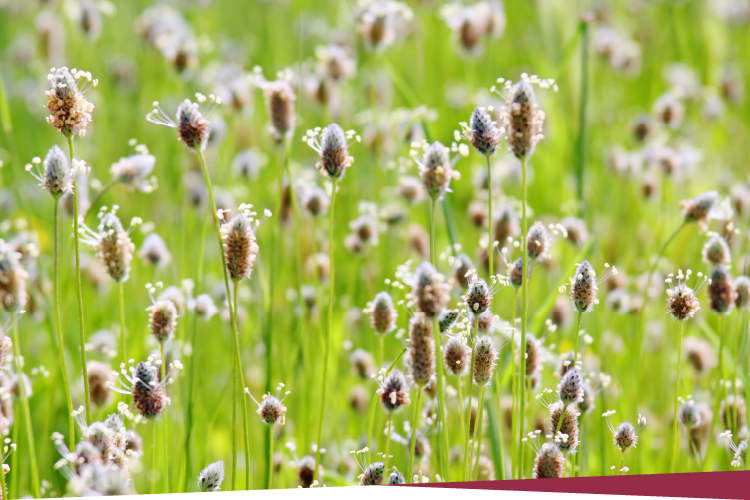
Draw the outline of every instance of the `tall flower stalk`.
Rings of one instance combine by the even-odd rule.
[[[322,386],[318,428],[316,443],[316,477],[320,469],[320,455],[322,440],[323,421],[325,410],[328,370],[331,338],[333,326],[333,312],[335,293],[335,277],[334,270],[335,266],[334,249],[334,224],[335,202],[338,183],[355,160],[349,155],[348,149],[355,140],[359,143],[360,137],[352,130],[345,132],[338,124],[332,124],[321,130],[319,127],[313,130],[309,130],[302,140],[320,155],[316,167],[321,175],[330,179],[332,183],[329,213],[329,248],[330,276],[328,309]]]

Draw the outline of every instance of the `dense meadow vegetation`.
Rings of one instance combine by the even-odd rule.
[[[309,0],[0,0],[0,433],[4,442],[0,491],[9,497],[152,493],[733,470],[747,467],[746,391],[749,374],[750,245],[750,102],[744,91],[750,72],[750,4],[747,0],[481,1]]]

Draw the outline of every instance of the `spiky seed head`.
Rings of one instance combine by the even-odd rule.
[[[450,300],[450,294],[451,286],[445,282],[443,275],[438,272],[429,262],[422,262],[416,269],[414,275],[412,293],[414,296],[418,310],[430,317],[438,315],[446,307]]]
[[[298,485],[303,488],[310,488],[314,482],[316,464],[314,456],[307,455],[298,461],[297,466]]]
[[[407,484],[403,474],[397,470],[393,470],[389,475],[386,482],[387,485],[396,485]]]
[[[222,460],[209,465],[201,471],[198,477],[198,481],[197,483],[199,491],[204,492],[212,492],[220,490],[222,482],[224,478],[224,464]]]
[[[695,295],[694,291],[685,284],[681,282],[672,288],[667,290],[668,297],[667,300],[667,312],[673,316],[677,321],[683,321],[692,318],[696,312],[700,309],[700,305]]]
[[[48,123],[57,129],[65,136],[69,138],[75,135],[84,136],[88,125],[92,121],[91,114],[95,106],[88,102],[78,86],[75,75],[71,74],[67,67],[61,67],[53,71],[48,77],[51,84],[51,90],[45,92],[48,98],[47,108],[50,113],[46,119]]]
[[[464,253],[459,253],[456,257],[453,267],[453,270],[451,280],[452,285],[458,287],[463,288],[467,283],[466,277],[469,271],[475,268],[473,263],[470,257]]]
[[[176,114],[176,127],[179,139],[187,148],[198,151],[204,151],[209,141],[210,130],[209,128],[210,124],[203,116],[199,109],[199,104],[191,102],[189,99],[185,99],[178,107]]]
[[[330,199],[324,190],[317,186],[311,188],[303,191],[302,204],[313,217],[317,216],[325,213],[330,205]]]
[[[422,183],[429,196],[434,199],[441,196],[448,190],[453,174],[453,167],[451,162],[448,148],[438,141],[429,145],[422,158],[422,162],[419,167]]]
[[[700,425],[701,421],[701,417],[700,413],[693,400],[689,400],[680,407],[678,415],[679,421],[688,428],[692,428]]]
[[[143,259],[144,263],[156,266],[162,268],[171,262],[171,254],[168,250],[164,241],[157,233],[150,233],[144,240],[137,254]]]
[[[625,451],[632,446],[635,447],[638,441],[638,437],[634,426],[629,422],[622,422],[617,428],[614,434],[613,439],[614,444],[619,447],[621,451]]]
[[[377,390],[377,394],[380,398],[382,404],[386,411],[393,413],[397,411],[406,405],[410,404],[409,391],[409,387],[403,374],[398,369],[394,369],[385,379],[381,387]]]
[[[133,244],[127,231],[125,231],[122,224],[117,216],[110,212],[103,215],[98,228],[99,238],[97,242],[92,244],[92,248],[97,251],[97,256],[105,266],[111,279],[118,283],[127,281],[131,267],[131,263],[135,249],[135,245]]]
[[[696,222],[703,227],[708,220],[711,212],[718,203],[719,197],[717,191],[707,191],[691,199],[681,201],[681,210],[683,218],[687,222]]]
[[[503,111],[503,120],[510,151],[519,159],[524,159],[531,155],[536,145],[543,137],[543,128],[545,117],[544,112],[539,109],[537,99],[532,85],[528,79],[523,78],[514,85],[510,91],[506,105]]]
[[[383,335],[394,330],[396,326],[397,314],[391,295],[384,291],[378,293],[372,302],[368,303],[365,312],[370,315],[370,324],[377,334]]]
[[[58,198],[64,194],[73,193],[73,186],[74,176],[71,171],[70,164],[67,157],[57,145],[54,145],[48,152],[43,162],[43,173],[41,186],[49,192],[53,197]]]
[[[375,363],[373,355],[363,349],[356,349],[351,354],[349,359],[355,373],[362,379],[368,379],[375,371],[374,365]]]
[[[338,179],[342,177],[347,169],[352,165],[354,160],[349,154],[347,137],[345,132],[339,125],[334,123],[323,129],[320,140],[320,156],[316,166],[321,175],[327,176],[333,179]]]
[[[464,376],[470,368],[471,358],[471,349],[465,344],[455,337],[451,337],[448,341],[445,346],[443,355],[446,368],[452,374],[460,378]]]
[[[227,223],[222,225],[220,230],[227,270],[231,279],[237,281],[244,279],[250,279],[259,251],[259,246],[252,225],[252,219],[243,211],[241,211]]]
[[[587,312],[593,310],[593,306],[597,303],[597,293],[598,289],[596,281],[596,274],[592,266],[588,261],[584,261],[577,267],[571,288],[570,295],[574,306],[574,310],[578,312]]]
[[[438,314],[438,321],[441,335],[442,334],[448,333],[456,322],[459,316],[459,310],[447,310],[447,309]]]
[[[703,262],[709,264],[728,264],[731,260],[731,256],[728,244],[723,237],[717,235],[710,238],[703,247],[702,252]]]
[[[409,347],[411,369],[414,382],[421,387],[427,385],[435,372],[435,347],[433,333],[433,325],[431,320],[423,313],[417,312],[412,317],[409,323],[410,340]]]
[[[365,468],[363,473],[361,476],[359,485],[362,486],[378,485],[382,485],[384,473],[385,471],[383,462],[377,462],[370,464]]]
[[[530,260],[534,260],[539,258],[543,258],[548,250],[549,250],[550,242],[549,234],[545,226],[540,222],[536,222],[529,230],[527,236],[527,254]]]
[[[28,299],[28,295],[26,289],[26,283],[28,278],[28,274],[21,264],[20,260],[21,256],[10,243],[6,243],[3,239],[0,239],[0,303],[7,312],[16,311],[24,307]]]
[[[535,459],[533,472],[535,478],[539,479],[548,478],[562,478],[564,474],[565,458],[559,448],[552,443],[544,443],[541,447]]]
[[[744,276],[740,276],[734,281],[735,289],[735,298],[734,303],[738,310],[748,310],[750,303],[750,278]]]
[[[523,282],[523,257],[520,257],[508,265],[507,274],[510,284],[517,289],[522,286]],[[530,268],[526,270],[530,273],[531,269]]]
[[[723,264],[718,264],[711,274],[710,281],[708,287],[708,293],[711,310],[720,314],[729,312],[735,301],[734,282],[725,265]]]
[[[132,394],[135,406],[142,415],[147,418],[153,418],[161,414],[167,404],[167,397],[158,377],[157,368],[144,362],[139,362],[135,369],[134,376],[135,381]]]
[[[264,84],[264,92],[269,120],[269,131],[277,142],[280,143],[292,132],[295,126],[295,105],[296,97],[291,87],[287,81],[283,80],[278,80]]]
[[[476,319],[477,327],[478,332],[488,334],[494,333],[494,328],[496,323],[500,318],[491,311],[492,310],[487,309],[482,313],[478,315]]]
[[[490,156],[494,154],[497,148],[500,138],[501,133],[486,108],[478,107],[472,113],[469,124],[469,141],[476,151],[485,156]]]
[[[99,407],[104,406],[109,403],[112,395],[112,391],[109,387],[110,383],[114,383],[114,377],[112,373],[112,368],[107,364],[96,361],[89,361],[87,364],[87,369],[89,389],[90,400],[94,405]]]
[[[722,400],[719,414],[724,428],[730,430],[734,435],[746,426],[746,404],[744,398],[738,395],[736,398],[732,393]],[[736,417],[736,426],[734,423]]]
[[[161,344],[163,344],[174,336],[177,326],[178,313],[175,304],[170,300],[159,300],[147,309],[149,313],[149,326],[152,336]]]
[[[285,425],[285,416],[287,409],[279,399],[273,395],[267,394],[260,403],[256,413],[260,416],[261,422],[267,425],[273,425],[277,424],[281,425]]]
[[[491,303],[492,297],[487,283],[482,278],[478,278],[469,285],[468,293],[463,297],[468,307],[473,314],[480,314],[487,310]]]
[[[573,368],[566,371],[557,386],[557,391],[562,402],[567,405],[574,403],[578,404],[584,400],[584,391],[583,386],[584,382],[580,370],[577,368]]]
[[[497,358],[497,351],[492,339],[486,335],[477,339],[474,350],[474,360],[473,381],[478,386],[485,386],[489,384],[495,369]]]
[[[550,426],[551,429],[558,429],[558,424],[561,417],[563,418],[559,428],[560,433],[567,435],[567,439],[556,443],[557,447],[564,453],[575,454],[579,441],[579,428],[578,419],[580,413],[575,405],[569,405],[565,406],[560,400],[549,406]],[[563,416],[563,407],[565,408]]]

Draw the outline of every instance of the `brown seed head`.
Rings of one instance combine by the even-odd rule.
[[[356,349],[351,353],[349,360],[355,373],[362,379],[367,379],[375,373],[374,363],[375,364],[373,356],[368,352],[362,349]]]
[[[735,301],[734,282],[725,265],[719,263],[712,272],[710,281],[708,285],[708,292],[711,310],[721,314],[729,312]]]
[[[622,422],[617,428],[614,434],[613,439],[614,444],[620,448],[624,453],[630,446],[635,447],[638,441],[638,437],[634,426],[629,422]]]
[[[441,143],[436,141],[427,147],[418,164],[422,183],[429,196],[432,198],[440,197],[449,189],[450,183],[453,177],[453,166],[449,154],[450,150]]]
[[[723,237],[717,235],[711,237],[706,243],[703,248],[702,251],[703,262],[709,264],[728,264],[731,260],[731,256],[729,247],[726,241]]]
[[[26,291],[26,283],[29,275],[20,263],[21,254],[17,252],[12,245],[0,239],[0,304],[7,311],[15,311],[24,307],[28,299],[28,295]]]
[[[567,405],[574,403],[579,403],[583,401],[584,397],[584,391],[583,386],[584,382],[580,370],[576,367],[567,370],[565,374],[561,378],[560,382],[558,383],[557,390],[561,401]]]
[[[270,123],[269,130],[276,141],[280,143],[292,132],[295,126],[295,105],[296,97],[291,87],[287,81],[283,80],[277,80],[272,82],[267,82],[264,86],[264,93],[266,101],[267,112]]]
[[[84,136],[88,125],[92,121],[91,116],[94,106],[86,100],[83,92],[79,89],[78,80],[83,77],[91,82],[91,74],[80,71],[71,73],[66,66],[53,70],[48,77],[51,84],[51,90],[45,92],[48,98],[47,108],[51,114],[45,119],[66,137],[71,137],[75,135]],[[95,79],[94,86],[99,82]]]
[[[298,485],[302,488],[309,488],[312,486],[315,475],[316,462],[314,457],[308,455],[301,458],[297,464],[297,469]]]
[[[667,290],[668,297],[667,300],[667,312],[679,321],[683,321],[693,317],[695,313],[700,309],[700,305],[692,289],[688,287],[685,283],[679,283],[675,287]]]
[[[409,347],[412,376],[414,383],[422,387],[428,384],[435,371],[435,346],[434,342],[432,321],[423,313],[417,311],[412,317],[409,323],[410,340]]]
[[[261,422],[267,425],[272,425],[276,424],[283,425],[285,424],[285,416],[287,409],[277,397],[267,393],[262,399],[256,412],[260,417]]]
[[[468,129],[464,132],[468,140],[476,151],[485,156],[490,156],[494,154],[499,143],[501,132],[497,127],[491,116],[486,108],[477,107],[472,114],[470,120]]]
[[[487,283],[481,278],[477,278],[470,283],[467,293],[462,297],[470,311],[474,314],[481,314],[487,310],[491,304],[492,297]]]
[[[470,367],[471,359],[471,349],[465,344],[455,337],[451,337],[446,344],[444,350],[444,359],[447,370],[452,374],[460,378],[464,376]]]
[[[244,279],[250,279],[259,251],[259,247],[252,225],[253,219],[248,213],[248,209],[242,210],[245,207],[241,207],[240,212],[227,223],[222,225],[220,230],[227,270],[231,279],[237,281]]]
[[[559,429],[560,433],[567,435],[567,439],[556,443],[559,449],[564,453],[570,453],[575,454],[579,441],[579,432],[578,417],[581,415],[576,406],[571,404],[566,406],[562,422]],[[550,424],[551,429],[558,429],[558,425],[564,405],[560,400],[549,406]]]
[[[478,386],[485,386],[489,384],[495,369],[497,358],[497,351],[490,337],[485,335],[477,339],[474,351],[474,360],[473,381]]]
[[[412,292],[418,310],[426,315],[431,317],[439,314],[449,304],[451,286],[445,282],[443,275],[438,272],[429,262],[422,262],[416,269],[413,277]]]
[[[587,260],[578,265],[575,274],[572,280],[570,295],[573,302],[574,310],[578,312],[588,312],[593,310],[593,306],[598,303],[597,296],[598,289],[596,279],[596,274],[592,266]]]
[[[127,231],[125,231],[122,224],[117,216],[113,213],[105,213],[102,217],[98,228],[99,238],[95,242],[91,244],[92,248],[97,251],[97,256],[105,266],[111,279],[118,283],[126,281],[128,279],[135,246],[132,242]]]
[[[204,117],[199,110],[199,104],[191,102],[189,99],[185,99],[178,107],[176,115],[176,127],[179,139],[187,148],[198,151],[204,151],[208,143],[210,133],[209,129],[210,123]]]
[[[403,374],[398,369],[394,369],[385,379],[381,387],[377,390],[377,394],[380,398],[382,404],[386,411],[393,413],[399,410],[403,406],[410,404],[409,391],[409,387]]]
[[[750,305],[750,278],[744,276],[740,276],[734,281],[735,289],[735,298],[734,303],[738,310],[746,311]]]
[[[397,313],[394,307],[392,297],[386,292],[379,292],[373,301],[368,303],[364,312],[370,315],[370,324],[377,334],[383,335],[394,330],[396,326]]]
[[[564,474],[565,458],[559,448],[552,443],[544,443],[541,447],[535,459],[533,473],[535,478],[541,479],[546,478],[562,478]]]
[[[702,376],[708,373],[716,364],[716,356],[713,347],[705,340],[693,337],[685,337],[683,341],[683,353],[687,361],[693,368],[698,376]]]
[[[174,336],[177,326],[178,313],[175,304],[170,300],[159,300],[147,309],[149,313],[149,325],[151,333],[156,340],[161,344],[163,344]]]
[[[159,380],[156,366],[140,362],[136,367],[134,375],[135,381],[132,394],[135,406],[142,415],[147,418],[152,418],[161,414],[167,404],[167,397]]]
[[[90,401],[95,405],[100,407],[108,404],[111,398],[112,394],[109,384],[114,382],[114,377],[112,373],[112,369],[109,365],[95,361],[89,361],[87,364],[87,370],[89,387]]]
[[[696,222],[703,228],[708,221],[712,210],[718,203],[718,193],[715,191],[709,191],[698,195],[694,198],[681,201],[682,216],[686,222]]]
[[[506,105],[503,109],[503,123],[507,136],[510,151],[519,159],[524,159],[531,155],[536,145],[543,137],[543,127],[546,113],[539,109],[537,99],[532,85],[527,78],[523,78],[512,87],[509,93]]]

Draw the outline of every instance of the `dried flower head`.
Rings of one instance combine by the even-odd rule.
[[[533,471],[534,477],[539,479],[548,478],[562,478],[564,474],[565,458],[559,448],[552,443],[544,443],[541,447],[535,459]]]
[[[557,391],[562,402],[567,405],[575,403],[576,404],[581,403],[584,398],[584,381],[580,371],[576,366],[567,370],[565,374],[562,377],[557,387]]]
[[[363,311],[370,316],[370,324],[377,334],[383,335],[394,330],[396,326],[397,313],[394,306],[390,293],[384,291],[377,294],[372,302],[368,302],[367,306]]]
[[[457,337],[451,337],[446,343],[443,354],[445,365],[449,373],[460,378],[464,376],[469,371],[471,360],[471,349]]]
[[[518,259],[507,265],[507,274],[509,283],[517,289],[522,286],[523,282],[523,257],[519,257]],[[530,277],[531,272],[530,268],[527,269],[529,275]]]
[[[110,384],[110,388],[119,393],[132,395],[135,406],[142,416],[148,418],[153,418],[161,414],[170,401],[165,392],[164,386],[172,382],[172,373],[182,367],[178,360],[170,364],[170,369],[166,376],[163,380],[159,380],[158,367],[148,361],[139,363],[126,369],[123,364],[120,373],[123,377],[118,379],[123,388],[116,387],[114,383]]]
[[[354,372],[362,379],[367,379],[375,373],[374,363],[375,364],[374,358],[371,353],[362,349],[356,349],[350,355],[349,360]]]
[[[256,220],[257,213],[252,210],[252,206],[242,203],[238,210],[238,214],[226,223],[222,225],[220,230],[227,270],[230,278],[235,281],[240,281],[244,279],[250,279],[254,265],[257,259],[259,248],[253,226],[261,222]],[[270,214],[267,210],[266,217]]]
[[[177,322],[178,314],[175,304],[170,300],[160,300],[154,302],[151,306],[146,309],[149,314],[149,327],[152,335],[161,345],[173,338],[175,332],[177,327]]]
[[[548,251],[551,243],[550,237],[548,232],[544,225],[540,222],[536,222],[529,230],[526,238],[527,244],[527,252],[528,256],[532,261],[539,258],[544,258]]]
[[[734,282],[727,268],[724,264],[718,264],[711,274],[707,290],[708,290],[709,302],[711,310],[721,314],[729,312],[735,301]]]
[[[418,167],[422,184],[428,195],[433,199],[442,197],[446,192],[450,192],[450,181],[461,176],[453,169],[460,156],[468,156],[468,147],[464,144],[450,148],[436,141],[430,145],[425,141],[421,143],[412,143],[410,154],[416,163]],[[450,154],[453,149],[460,153],[452,158]]]
[[[161,108],[158,101],[153,102],[153,109],[146,117],[147,121],[177,129],[179,139],[188,149],[196,151],[204,151],[209,141],[210,131],[210,123],[207,119],[213,111],[223,101],[211,93],[208,97],[196,92],[196,103],[186,99],[177,107],[176,120],[172,120]],[[199,105],[209,101],[208,111],[204,114],[200,112]]]
[[[597,279],[595,270],[587,260],[578,265],[575,275],[569,279],[570,289],[570,294],[575,311],[580,312],[589,312],[593,310],[593,306],[599,302],[597,298],[598,285],[613,276],[618,274],[616,267],[612,267],[608,264],[605,264],[606,271],[604,275]]]
[[[369,465],[363,469],[363,474],[360,475],[360,486],[382,485],[385,470],[383,462],[376,462]]]
[[[681,201],[682,216],[686,222],[697,222],[702,229],[706,224],[711,217],[714,210],[718,203],[719,197],[717,191],[707,191],[691,199]]]
[[[471,312],[474,314],[480,314],[487,310],[491,306],[492,296],[490,292],[490,288],[484,280],[484,279],[471,276],[475,278],[471,280],[467,293],[462,298]]]
[[[632,133],[637,142],[643,142],[654,134],[654,127],[653,120],[650,115],[644,113],[638,116],[634,121],[631,126]]]
[[[642,428],[646,425],[646,419],[639,414],[636,426],[626,421],[621,423],[615,428],[612,422],[612,417],[616,412],[614,410],[603,413],[605,419],[608,427],[613,436],[613,441],[614,445],[618,446],[623,453],[631,447],[636,448],[638,441],[638,434]]]
[[[96,361],[89,361],[87,364],[87,369],[89,389],[90,401],[95,405],[99,407],[107,405],[111,401],[112,392],[109,386],[115,381],[111,367],[107,364]]]
[[[424,199],[424,191],[420,180],[414,177],[404,176],[399,179],[399,185],[397,189],[397,194],[407,202],[411,204],[416,204],[420,202]]]
[[[740,276],[734,281],[735,294],[735,298],[734,302],[735,306],[738,310],[746,311],[750,305],[750,278],[744,276]]]
[[[278,80],[264,83],[262,87],[266,102],[267,112],[269,120],[269,131],[277,142],[281,143],[292,133],[295,126],[296,119],[295,114],[295,106],[296,96],[289,83],[286,80],[280,79]]]
[[[199,475],[197,485],[200,492],[212,492],[220,490],[224,477],[224,464],[222,460],[211,464],[204,468]]]
[[[305,456],[297,462],[297,474],[299,487],[304,488],[308,488],[312,487],[315,475],[315,457],[308,455]]]
[[[286,391],[283,399],[278,399],[285,385],[280,383],[277,387],[276,396],[269,393],[263,395],[260,403],[253,397],[248,388],[245,388],[245,393],[255,402],[258,407],[256,412],[260,417],[261,422],[270,426],[277,424],[281,425],[285,425],[285,417],[287,409],[283,403],[290,391]]]
[[[46,120],[68,138],[78,135],[82,137],[86,134],[86,128],[92,120],[91,113],[95,106],[86,100],[85,93],[90,87],[98,85],[98,79],[93,80],[90,73],[74,69],[70,71],[64,66],[60,68],[52,68],[48,78],[51,84],[51,90],[45,92],[48,98],[47,108],[50,113]],[[79,87],[78,83],[84,81],[91,82],[92,86]]]
[[[24,307],[28,299],[28,295],[26,291],[26,283],[28,278],[28,274],[21,264],[21,254],[16,251],[14,246],[0,239],[0,304],[7,311],[16,311]]]
[[[481,107],[476,107],[472,114],[468,125],[461,123],[464,138],[468,141],[477,152],[487,157],[495,154],[501,136],[504,132],[503,128],[498,129],[490,114],[494,110]]]
[[[144,263],[156,266],[162,268],[171,262],[171,255],[167,248],[163,239],[156,233],[150,233],[144,240],[138,253],[138,256],[142,258]]]
[[[485,386],[489,384],[495,369],[497,358],[497,350],[492,340],[488,335],[477,338],[474,350],[474,360],[473,381],[478,386]]]
[[[467,283],[467,279],[472,269],[475,269],[472,261],[470,257],[464,253],[460,253],[455,258],[453,265],[453,270],[450,279],[452,286],[463,288]]]
[[[150,193],[156,188],[156,178],[149,178],[154,168],[156,159],[154,155],[138,153],[121,159],[110,167],[110,173],[114,181],[119,183],[131,189],[135,189],[145,193]]]
[[[386,411],[393,413],[399,410],[404,406],[410,404],[409,391],[410,387],[408,385],[405,377],[398,369],[394,369],[391,373],[386,376],[377,392],[381,402]]]
[[[40,186],[49,192],[53,197],[58,198],[63,195],[73,193],[74,185],[78,169],[71,167],[67,157],[59,147],[55,145],[48,152],[43,162],[43,170],[41,173],[38,166],[41,160],[38,158],[34,158],[31,163],[26,165],[25,169],[40,182]]]
[[[552,79],[542,80],[535,76],[530,77],[524,73],[518,82],[514,84],[509,80],[500,78],[496,81],[504,86],[500,93],[506,100],[506,104],[501,110],[502,120],[510,151],[520,160],[526,159],[532,154],[536,144],[544,138],[543,129],[545,118],[545,113],[539,107],[534,88],[534,84],[543,89],[551,88],[556,92],[557,86]],[[494,85],[491,91],[496,91]]]
[[[445,309],[450,300],[450,294],[451,286],[445,282],[443,275],[438,272],[429,262],[422,262],[417,267],[411,281],[412,289],[411,294],[418,310],[428,316],[432,317],[437,315]]]
[[[134,218],[127,232],[116,214],[118,207],[114,206],[110,212],[106,212],[106,206],[99,215],[100,221],[97,234],[84,224],[80,227],[81,241],[87,244],[97,252],[97,256],[106,268],[111,279],[119,283],[128,279],[135,246],[132,242],[129,235],[135,226],[141,223],[140,218]]]
[[[327,211],[330,204],[330,199],[324,190],[318,186],[314,186],[303,191],[301,202],[307,211],[314,217],[323,214]]]
[[[393,44],[396,40],[405,23],[409,22],[413,17],[413,12],[406,3],[392,0],[361,0],[358,5],[357,20],[357,32],[361,35],[365,48],[369,51],[381,52]]]
[[[435,347],[432,321],[423,313],[417,312],[412,317],[409,323],[410,342],[409,347],[411,369],[414,382],[421,387],[427,385],[435,372]]]
[[[583,246],[587,241],[589,236],[585,221],[577,217],[565,217],[560,221],[560,225],[567,231],[567,239],[573,244],[578,247]]]
[[[548,406],[550,421],[550,429],[560,429],[554,436],[556,446],[564,453],[575,454],[579,443],[579,429],[578,418],[580,415],[576,405],[565,405],[562,401],[558,401]],[[562,417],[562,422],[559,421]]]
[[[316,167],[320,174],[335,180],[342,178],[346,171],[353,163],[354,159],[349,153],[348,148],[355,142],[360,142],[361,138],[352,129],[346,132],[338,125],[334,123],[321,130],[319,127],[308,131],[303,138],[304,142],[320,155]]]
[[[665,281],[670,286],[667,290],[667,312],[679,321],[683,321],[693,317],[695,313],[700,309],[700,304],[695,296],[711,281],[698,272],[698,283],[695,289],[691,289],[687,284],[692,271],[688,270],[685,276],[680,269],[677,276],[678,283],[674,286],[671,279],[675,276],[670,273]]]

